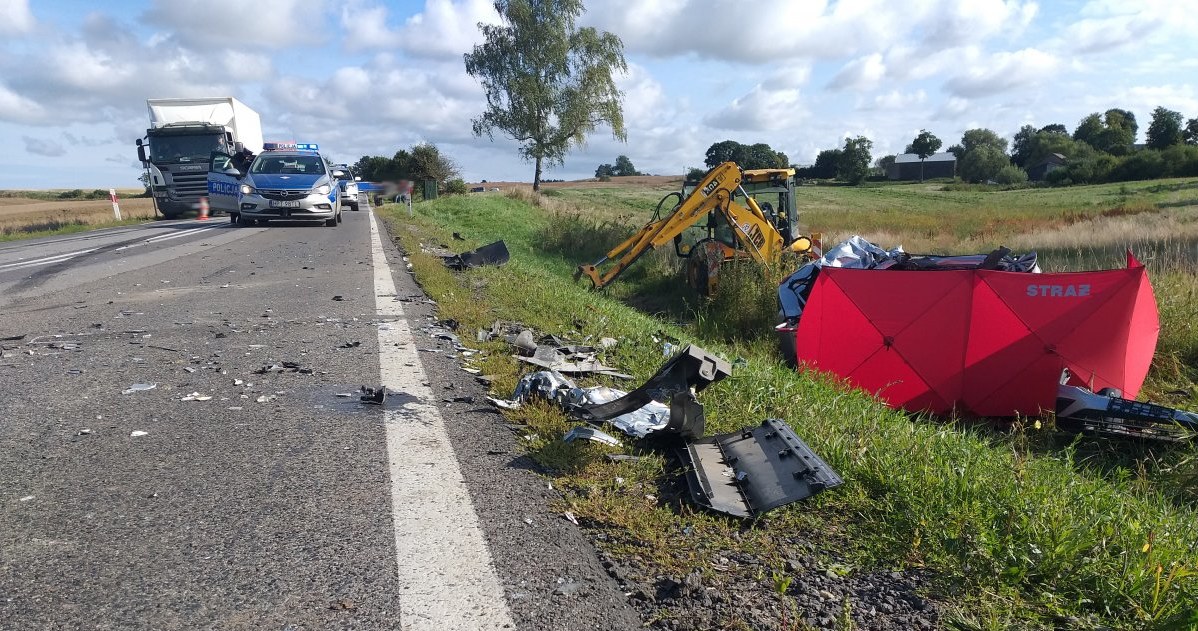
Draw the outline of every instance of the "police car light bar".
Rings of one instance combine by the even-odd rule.
[[[297,143],[293,141],[280,141],[276,142],[267,142],[263,143],[263,151],[283,151],[288,150],[311,151],[319,151],[319,146],[314,143]]]

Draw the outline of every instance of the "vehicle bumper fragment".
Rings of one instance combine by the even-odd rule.
[[[844,483],[838,474],[825,462],[781,419],[768,419],[756,428],[712,436],[687,443],[683,460],[687,467],[687,480],[692,499],[698,504],[716,511],[739,517],[755,517],[765,512],[809,497]]]

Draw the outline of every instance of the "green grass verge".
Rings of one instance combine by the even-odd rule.
[[[907,416],[821,376],[797,373],[780,364],[769,339],[716,334],[702,326],[677,324],[680,315],[692,323],[710,313],[704,305],[668,308],[657,318],[631,306],[670,304],[679,281],[662,280],[667,259],[645,261],[602,295],[570,280],[574,265],[609,246],[625,226],[496,195],[450,197],[417,205],[415,220],[391,205],[380,211],[411,257],[416,275],[445,316],[458,319],[468,332],[498,319],[518,320],[541,331],[578,339],[615,336],[621,343],[607,359],[643,380],[662,363],[662,334],[698,343],[731,359],[743,358],[732,377],[703,392],[710,433],[755,425],[770,415],[783,418],[847,480],[843,487],[772,513],[751,524],[698,511],[669,492],[664,459],[649,452],[637,463],[606,461],[602,446],[565,444],[559,439],[568,425],[558,411],[533,405],[511,415],[524,424],[528,452],[556,473],[555,485],[564,490],[563,506],[599,534],[596,544],[623,558],[645,559],[666,572],[716,572],[712,560],[720,554],[751,553],[784,576],[788,534],[817,532],[828,548],[853,561],[857,569],[925,567],[936,572],[941,599],[952,601],[948,624],[958,628],[1191,628],[1198,623],[1198,536],[1192,451],[1065,437],[1037,424],[1017,424],[1005,430],[945,424]],[[420,251],[420,243],[449,244],[451,231],[467,235],[466,248],[503,238],[513,253],[509,265],[454,274]],[[507,396],[522,371],[502,344],[490,343],[480,369],[497,377],[495,392]]]
[[[9,227],[0,229],[0,242],[5,242],[61,235],[84,232],[101,229],[145,223],[152,219],[144,218],[132,218],[119,221],[115,220],[96,223],[90,223],[79,220],[69,221],[49,220],[15,228]]]

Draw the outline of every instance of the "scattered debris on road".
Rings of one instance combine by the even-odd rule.
[[[385,403],[387,392],[387,388],[381,385],[377,388],[373,388],[365,386],[361,386],[360,391],[359,401],[366,404],[381,405]]]
[[[122,394],[132,394],[136,392],[152,390],[158,387],[158,383],[135,383],[128,388],[122,391]]]
[[[130,436],[133,437],[139,437],[148,435],[148,432],[140,430],[133,430],[135,431],[131,431]]]

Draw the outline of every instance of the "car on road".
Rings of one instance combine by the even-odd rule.
[[[213,209],[227,212],[233,221],[241,225],[251,225],[277,219],[298,220],[323,220],[326,226],[335,227],[342,219],[342,195],[337,180],[344,172],[333,168],[315,144],[267,143],[263,151],[254,159],[244,176],[231,166],[231,157],[218,151],[212,154],[209,176],[209,193]]]
[[[360,209],[359,192],[360,194],[358,182],[362,179],[355,175],[351,167],[345,164],[334,165],[333,169],[342,171],[345,174],[337,179],[338,185],[341,191],[343,205],[347,205],[353,211],[357,211]]]

